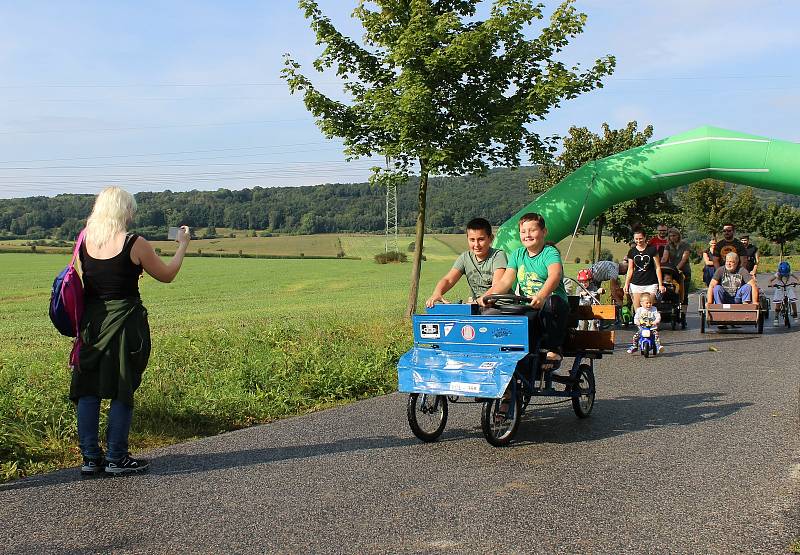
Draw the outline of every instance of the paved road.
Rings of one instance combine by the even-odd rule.
[[[0,550],[6,553],[87,552],[145,553],[199,552],[364,553],[473,552],[542,553],[786,553],[790,543],[800,537],[800,441],[798,433],[800,378],[797,331],[767,327],[764,337],[745,330],[700,336],[696,315],[690,315],[690,331],[664,332],[665,354],[650,360],[619,353],[598,363],[598,399],[591,419],[577,420],[568,405],[540,408],[527,414],[512,448],[490,448],[480,433],[478,404],[452,406],[448,427],[439,443],[423,444],[412,437],[405,420],[405,397],[397,393],[344,407],[152,451],[152,473],[138,477],[79,479],[75,469],[0,486]]]

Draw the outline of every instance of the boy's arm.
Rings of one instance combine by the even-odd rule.
[[[511,290],[516,274],[516,269],[507,267],[503,271],[502,275],[498,280],[495,273],[492,285],[482,296],[477,299],[477,301],[480,306],[484,306],[483,299],[486,295],[503,294]]]
[[[563,273],[563,267],[561,262],[553,262],[547,266],[548,272],[548,277],[540,290],[536,293],[534,295],[530,304],[535,308],[541,307],[546,300],[555,290],[561,282]]]
[[[656,309],[655,314],[655,316],[653,320],[653,327],[657,327],[661,320],[661,314]]]
[[[438,282],[431,296],[426,301],[426,307],[430,308],[438,301],[440,302],[444,300],[443,295],[451,289],[456,284],[463,274],[457,268],[451,268],[449,272]]]

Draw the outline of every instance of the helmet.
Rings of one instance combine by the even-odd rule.
[[[592,269],[588,268],[587,269],[583,269],[578,272],[577,276],[577,280],[582,282],[583,281],[591,281],[593,277]]]
[[[791,271],[790,265],[788,262],[784,261],[778,265],[778,274],[781,276],[785,277],[790,275]]]

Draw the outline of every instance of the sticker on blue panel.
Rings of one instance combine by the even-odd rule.
[[[464,340],[470,341],[475,338],[475,329],[470,325],[464,325],[461,330],[461,334]]]
[[[438,323],[421,323],[420,326],[420,337],[423,339],[440,339],[440,327]]]

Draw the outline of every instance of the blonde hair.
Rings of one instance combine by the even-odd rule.
[[[640,302],[646,300],[653,302],[653,295],[647,292],[645,292],[640,295]]]
[[[132,195],[119,187],[112,186],[104,189],[97,196],[92,212],[87,221],[86,230],[86,240],[101,249],[117,233],[127,231],[127,227],[132,223],[137,207],[137,203]]]

